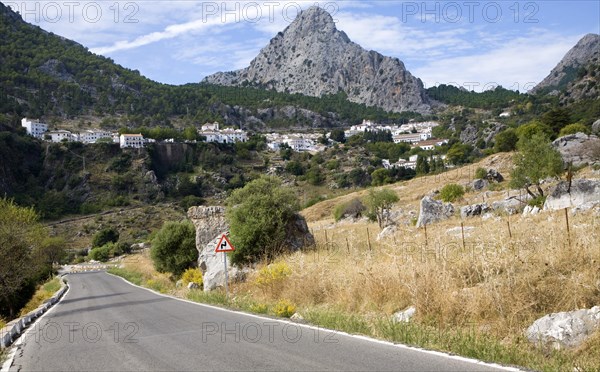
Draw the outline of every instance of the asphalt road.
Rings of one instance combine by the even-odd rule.
[[[11,371],[120,371],[275,370],[414,371],[493,371],[493,367],[464,360],[368,340],[320,329],[198,305],[162,296],[131,285],[119,278],[101,272],[95,273],[69,274],[70,290],[57,305],[30,329],[16,353]]]

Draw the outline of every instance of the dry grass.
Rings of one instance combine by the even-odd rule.
[[[445,185],[451,183],[463,184],[464,185],[470,182],[474,179],[475,172],[478,167],[489,168],[493,168],[497,170],[508,179],[512,165],[511,161],[512,153],[499,153],[484,159],[477,163],[450,170],[442,174],[416,178],[409,181],[402,182],[387,186],[385,187],[396,191],[400,199],[399,204],[403,209],[418,210],[418,205],[422,197],[430,193],[434,190],[439,190]],[[360,198],[366,195],[367,191],[364,190],[341,196],[333,199],[327,200],[305,209],[300,213],[305,217],[308,222],[315,222],[329,219],[332,215],[334,208],[338,205],[354,198]],[[489,192],[485,199],[487,201],[492,201],[507,197],[508,191],[497,191],[495,192]],[[466,193],[464,203],[477,203],[482,201],[480,193]],[[516,195],[514,191],[509,195]],[[506,185],[506,181],[501,185]]]
[[[176,291],[174,283],[171,279],[171,275],[167,273],[160,273],[155,270],[151,259],[149,250],[145,250],[141,253],[127,256],[122,262],[119,268],[110,268],[107,272],[121,276],[135,284],[147,287],[162,293],[176,294]]]
[[[23,316],[34,310],[44,303],[44,302],[52,297],[61,287],[60,278],[56,277],[39,286],[33,296],[24,307],[20,310],[20,316]]]

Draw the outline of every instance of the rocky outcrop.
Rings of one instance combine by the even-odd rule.
[[[345,33],[336,29],[332,16],[321,8],[314,6],[301,12],[293,22],[282,32],[278,33],[250,64],[247,68],[231,72],[221,72],[206,77],[202,82],[230,86],[238,86],[247,85],[276,90],[280,92],[298,93],[317,97],[344,92],[350,101],[382,108],[392,112],[411,111],[423,113],[430,113],[430,104],[421,81],[413,76],[399,59],[384,56],[374,51],[368,51],[351,41]]]
[[[225,271],[222,253],[215,253],[215,248],[224,233],[227,233],[229,227],[225,219],[225,208],[216,206],[211,206],[207,207],[199,206],[188,209],[188,217],[193,223],[196,229],[196,247],[199,251],[198,266],[201,270],[203,274],[203,279],[204,291],[210,291],[225,285]]]
[[[587,135],[583,133],[577,133],[558,138],[552,142],[552,146],[559,151],[565,163],[571,163],[577,167],[589,164],[600,164],[600,138],[593,135]]]
[[[226,279],[224,261],[222,253],[216,253],[215,249],[223,234],[227,233],[229,227],[225,218],[225,208],[217,206],[208,206],[210,207],[199,206],[188,209],[188,217],[193,223],[196,229],[196,247],[199,252],[198,267],[203,271],[203,281],[204,291],[210,291],[220,287],[224,287]],[[315,244],[314,238],[310,232],[307,224],[304,218],[297,213],[294,219],[291,220],[286,227],[287,231],[286,240],[283,245],[290,250],[298,250]],[[247,270],[231,266],[229,261],[227,261],[227,270],[230,281],[236,281],[243,280],[247,272]]]
[[[491,182],[495,182],[499,183],[504,181],[504,177],[495,169],[491,168],[487,170],[486,179]]]
[[[454,206],[450,203],[444,204],[440,201],[435,200],[429,196],[425,196],[421,201],[420,205],[420,209],[419,216],[417,223],[417,227],[419,227],[450,218],[454,215]]]
[[[547,197],[544,206],[544,210],[555,210],[567,208],[578,207],[588,203],[600,202],[600,181],[596,180],[582,179],[576,179],[578,180],[573,180],[570,186],[568,181],[561,181],[552,191]]]
[[[392,225],[385,227],[378,235],[376,239],[377,241],[381,241],[384,240],[389,237],[393,236],[397,231],[397,227],[395,225]]]
[[[574,311],[549,314],[535,321],[525,332],[526,336],[530,342],[540,347],[552,348],[556,349],[573,348],[580,345],[593,333],[600,328],[600,306],[596,306],[592,308]]]
[[[572,71],[584,66],[592,63],[594,58],[600,58],[600,35],[596,34],[587,34],[570,50],[550,73],[546,78],[545,78],[529,92],[534,93],[538,93],[542,91],[550,91],[554,89],[560,89],[567,85],[573,78]]]
[[[491,210],[487,203],[484,203],[480,204],[476,204],[462,207],[460,211],[462,219],[470,217],[479,216],[490,211]]]
[[[509,197],[503,200],[493,202],[491,207],[495,212],[500,213],[504,213],[510,215],[516,214],[522,212],[527,205],[527,202],[532,198],[528,195],[524,195],[519,197],[517,196]]]
[[[471,184],[472,188],[476,191],[479,191],[485,188],[489,185],[489,182],[485,179],[475,179]]]
[[[600,135],[600,119],[598,120],[596,120],[592,125],[592,133],[598,135]]]

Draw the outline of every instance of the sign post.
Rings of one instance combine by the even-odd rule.
[[[228,276],[227,257],[227,253],[236,250],[233,246],[229,241],[226,234],[223,234],[216,247],[215,252],[217,253],[222,252],[223,254],[224,265],[225,275],[225,284],[226,296],[227,302],[229,298],[228,291]]]

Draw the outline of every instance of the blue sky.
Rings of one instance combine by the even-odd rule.
[[[299,10],[316,4],[332,13],[338,29],[345,31],[352,40],[367,49],[377,51],[388,56],[398,57],[414,75],[422,79],[426,86],[449,83],[478,91],[498,85],[524,92],[543,79],[577,41],[587,33],[600,33],[600,1],[590,1],[298,1],[73,1],[17,1],[2,1],[19,11],[25,20],[57,34],[79,42],[94,52],[111,58],[123,66],[140,71],[143,75],[160,82],[174,84],[198,82],[205,76],[218,71],[227,71],[245,67],[278,31],[282,31],[295,17]]]

